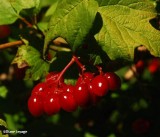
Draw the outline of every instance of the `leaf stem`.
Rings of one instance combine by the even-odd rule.
[[[19,41],[10,42],[2,44],[0,44],[0,50],[3,49],[4,49],[12,47],[19,45],[22,45],[23,43],[23,41],[21,40],[17,40]]]

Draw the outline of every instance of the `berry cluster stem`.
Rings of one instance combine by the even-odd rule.
[[[69,67],[70,67],[75,61],[80,68],[81,68],[82,72],[82,74],[85,70],[85,66],[80,62],[76,56],[73,56],[71,60],[70,61],[66,66],[61,72],[58,78],[57,77],[57,81],[59,81]]]
[[[96,67],[98,70],[99,74],[103,75],[102,67],[101,67],[97,65]]]
[[[81,69],[83,75],[83,72],[87,69],[85,67],[79,60],[76,56],[73,56],[74,59],[77,64]]]
[[[75,62],[74,58],[72,56],[72,59],[70,61],[66,66],[61,72],[58,78],[57,77],[57,81],[59,81],[68,68]]]

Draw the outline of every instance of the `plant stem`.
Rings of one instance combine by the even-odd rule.
[[[72,59],[70,61],[66,66],[60,73],[59,78],[58,76],[57,81],[59,81],[68,68],[75,62],[75,60],[72,56]]]
[[[29,27],[33,27],[33,25],[24,18],[22,17],[19,18]]]
[[[81,69],[81,70],[82,76],[83,74],[86,69],[85,67],[79,60],[76,56],[73,56],[74,59],[77,64]]]
[[[70,61],[66,66],[61,72],[58,78],[57,77],[57,81],[60,81],[61,78],[68,68],[75,62],[76,62],[79,67],[80,67],[82,71],[82,75],[85,70],[85,66],[79,61],[77,57],[73,55],[72,59]]]
[[[0,44],[0,50],[3,49],[13,47],[18,45],[22,45],[23,43],[23,41],[22,40],[18,40],[18,41],[11,42],[3,44]]]
[[[103,75],[102,67],[101,67],[97,65],[96,68],[97,68],[100,75]]]

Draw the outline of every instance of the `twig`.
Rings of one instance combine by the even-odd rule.
[[[29,27],[33,27],[33,25],[24,18],[22,16],[20,19]]]
[[[3,44],[0,44],[0,50],[3,49],[13,47],[18,45],[22,45],[23,43],[23,41],[22,40],[18,40],[18,41],[11,42]]]

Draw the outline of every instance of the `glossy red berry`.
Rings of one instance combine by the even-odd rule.
[[[60,104],[62,109],[68,112],[72,112],[76,110],[77,108],[77,104],[75,99],[72,93],[70,92],[62,92],[60,95]]]
[[[75,90],[75,87],[72,85],[63,85],[63,91],[65,92],[69,92],[73,94]]]
[[[0,25],[0,39],[2,39],[8,37],[10,35],[11,31],[10,27],[7,25]]]
[[[60,106],[59,100],[59,96],[56,94],[51,93],[47,95],[44,100],[43,103],[44,112],[49,115],[53,115],[59,112],[61,107]]]
[[[33,89],[31,94],[34,95],[40,95],[42,99],[46,93],[46,89],[48,89],[46,83],[44,82],[40,82],[42,83],[38,83]]]
[[[91,83],[88,84],[89,96],[90,94],[89,101],[89,105],[94,105],[98,103],[96,102],[99,102],[101,98],[101,97],[96,95],[96,94],[92,92],[92,88],[93,88],[91,84]]]
[[[103,75],[107,78],[107,79],[109,86],[109,90],[113,90],[112,91],[119,89],[121,86],[121,81],[120,77],[116,74],[112,72],[108,72]]]
[[[90,95],[89,96],[88,86],[84,83],[77,83],[75,87],[74,96],[77,103],[80,107],[84,107],[88,104]]]
[[[89,72],[85,72],[84,74],[80,76],[77,80],[77,83],[84,83],[89,84],[92,79],[93,79],[94,75],[93,73]]]
[[[96,78],[95,76],[91,82],[92,90],[89,90],[98,96],[102,96],[106,95],[109,89],[109,84],[105,76],[103,75],[97,75]]]
[[[38,95],[34,95],[30,96],[30,98],[28,100],[28,107],[29,111],[33,116],[38,117],[36,116],[41,116],[43,113],[43,103],[40,96]]]
[[[47,88],[49,88],[49,90],[48,94],[50,94],[50,93],[59,95],[63,92],[63,88],[62,87],[52,86]]]

